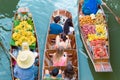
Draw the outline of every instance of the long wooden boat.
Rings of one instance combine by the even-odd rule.
[[[82,12],[82,6],[83,5],[79,4],[79,29],[81,33],[81,37],[84,45],[89,56],[92,62],[96,72],[112,72],[112,68],[110,62],[110,52],[109,37],[108,28],[106,20],[106,17],[104,12],[101,6],[99,6],[99,8],[98,12],[94,15],[95,14],[88,15],[84,15]]]
[[[45,71],[47,69],[50,71],[54,68],[56,67],[62,70],[63,71],[64,70],[66,66],[53,66],[52,61],[53,54],[56,52],[56,49],[54,48],[56,36],[58,35],[53,34],[49,34],[49,29],[48,27],[48,32],[46,40],[45,53],[44,51],[43,65],[42,80],[44,79]],[[68,61],[69,62],[73,65],[75,71],[77,76],[76,79],[77,80],[81,79],[80,78],[79,74],[78,57],[77,51],[76,44],[75,34],[70,34],[72,35],[68,35],[71,41],[71,45],[72,45],[70,49],[65,49],[63,50],[67,53]],[[53,23],[53,18],[56,16],[60,16],[61,17],[60,24],[61,22],[64,26],[64,22],[65,22],[67,18],[71,18],[72,20],[72,14],[69,12],[65,10],[58,10],[54,11],[52,15],[50,21],[51,19],[50,24]]]
[[[19,7],[14,16],[13,25],[12,32],[11,43],[10,41],[11,46],[10,50],[11,60],[11,68],[12,76],[12,80],[16,80],[17,79],[14,75],[14,68],[17,64],[18,66],[17,61],[17,57],[20,51],[27,51],[31,52],[35,54],[35,62],[32,64],[38,68],[38,72],[36,74],[36,78],[35,76],[34,80],[40,80],[39,72],[40,66],[39,62],[40,60],[39,51],[40,53],[37,39],[37,36],[35,26],[33,20],[32,15],[29,10],[28,8],[22,7],[20,9]],[[24,42],[24,46],[22,46],[23,44]],[[25,70],[24,71],[25,73]]]

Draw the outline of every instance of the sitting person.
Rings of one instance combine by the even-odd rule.
[[[63,30],[66,35],[71,34],[73,34],[74,30],[72,22],[72,19],[70,18],[68,18],[65,23],[64,26]]]
[[[65,36],[67,35],[63,33],[61,34],[56,36],[56,39],[55,48],[59,48],[57,47],[62,46],[65,48],[63,49],[67,49],[71,48],[71,43],[69,42],[71,42],[68,36]]]
[[[67,55],[65,51],[64,53],[64,49],[61,45],[57,50],[55,54],[54,52],[53,59],[53,66],[66,66],[67,62]]]
[[[14,68],[14,75],[17,79],[24,80],[35,80],[36,76],[37,78],[38,71],[38,67],[34,65],[35,59],[35,55],[30,51],[22,51],[18,53],[17,59],[17,63]]]
[[[60,20],[60,16],[56,16],[54,19],[54,23],[51,23],[50,26],[50,32],[48,33],[53,34],[59,34],[63,32],[62,26],[61,26],[58,24]]]
[[[98,8],[99,5],[102,5],[102,4],[105,5],[105,3],[102,0],[81,0],[81,2],[80,3],[82,4],[82,12],[83,12],[83,14],[85,14],[85,15],[96,14],[97,11],[98,11],[99,8]],[[83,4],[82,3],[83,3]]]
[[[68,64],[63,72],[63,76],[64,80],[76,80],[76,77],[74,69],[71,64]]]
[[[51,72],[51,73],[47,70],[45,70],[45,73],[44,80],[64,80],[62,79],[61,70],[57,69],[59,68],[54,68]]]

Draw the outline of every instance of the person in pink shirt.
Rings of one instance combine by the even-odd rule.
[[[64,53],[64,47],[60,46],[59,47],[56,52],[55,54],[54,52],[53,59],[53,66],[66,66],[67,62],[67,55],[65,51]]]

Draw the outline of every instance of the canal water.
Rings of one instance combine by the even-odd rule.
[[[76,35],[78,52],[79,60],[79,69],[80,75],[79,73],[80,79],[78,80],[120,80],[120,61],[119,63],[120,55],[120,36],[119,38],[120,32],[120,25],[115,19],[113,15],[104,7],[104,8],[107,18],[109,30],[110,46],[110,60],[113,70],[113,72],[104,72],[106,73],[100,72],[102,73],[95,72],[95,71],[91,62],[87,54],[83,45],[80,37],[80,33],[78,29],[78,4],[79,0],[0,0],[0,41],[8,51],[10,48],[10,42],[11,36],[12,22],[14,14],[18,7],[28,7],[32,13],[33,15],[33,19],[36,27],[39,45],[40,47],[40,62],[44,61],[43,60],[44,51],[46,36],[49,24],[50,18],[51,15],[54,10],[61,9],[65,9],[72,13],[75,30]],[[10,65],[10,57],[6,51],[4,50],[3,49],[1,45],[0,47],[0,80],[12,80],[11,76]],[[120,1],[116,0],[105,0],[106,4],[114,11],[117,16],[120,16]],[[40,72],[42,72],[42,65],[41,67]],[[43,63],[40,63],[41,66]],[[39,75],[42,76],[42,74]]]

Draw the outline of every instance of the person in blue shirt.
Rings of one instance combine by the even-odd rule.
[[[53,69],[50,73],[49,70],[45,70],[44,80],[63,80],[62,77],[61,70],[60,70],[57,68],[53,68]]]
[[[99,8],[97,7],[100,5],[104,5],[105,3],[101,0],[81,0],[81,2],[80,2],[82,5],[82,10],[83,14],[88,15],[92,14],[96,14],[96,12],[97,12]]]
[[[50,32],[48,33],[53,34],[59,34],[63,32],[62,26],[61,26],[58,24],[60,20],[60,16],[56,16],[54,19],[54,23],[51,23],[50,26]]]
[[[14,76],[19,79],[22,80],[36,80],[34,79],[38,77],[36,77],[38,72],[38,67],[33,65],[34,66],[32,66],[29,68],[26,69],[20,68],[17,64],[14,68]]]
[[[14,77],[20,80],[35,80],[36,77],[37,79],[38,74],[37,76],[38,72],[38,67],[34,65],[35,59],[35,55],[30,51],[23,51],[19,52],[19,53],[17,57],[17,63],[14,68]]]

